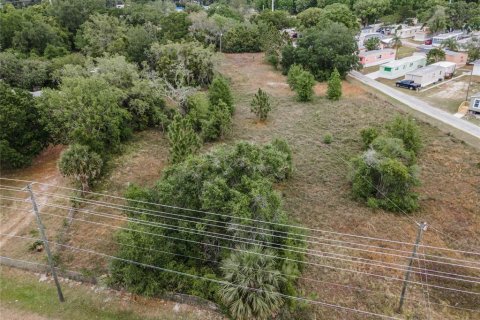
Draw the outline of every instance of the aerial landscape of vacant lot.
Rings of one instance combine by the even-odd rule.
[[[407,1],[401,3],[385,0],[265,1],[53,0],[7,0],[0,3],[0,111],[0,315],[2,319],[55,320],[114,319],[209,319],[261,320],[372,319],[471,320],[480,318],[480,3],[476,1]]]

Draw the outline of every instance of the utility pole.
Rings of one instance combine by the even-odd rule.
[[[219,42],[219,50],[221,54],[222,51],[222,39],[223,33],[220,33]]]
[[[472,67],[472,71],[471,71],[468,85],[466,95],[465,101],[469,102],[468,101],[468,97],[471,84],[473,73],[473,69]]]
[[[413,248],[412,255],[410,259],[408,267],[406,272],[400,299],[398,310],[399,313],[402,313],[402,310],[407,287],[409,280],[413,262],[415,258],[419,245],[420,242],[422,238],[423,232],[427,230],[427,222],[423,222],[418,225],[418,230],[415,244]]]
[[[274,11],[274,1],[276,0],[272,0],[272,11]]]
[[[35,214],[38,227],[44,244],[45,250],[47,254],[48,260],[51,270],[52,275],[54,279],[57,290],[58,295],[60,302],[64,302],[64,297],[60,285],[56,272],[48,242],[42,222],[40,216],[33,191],[30,184],[26,187],[29,193],[33,208]]]

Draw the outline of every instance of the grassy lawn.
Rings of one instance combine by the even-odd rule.
[[[109,290],[102,291],[95,287],[92,291],[92,287],[74,282],[66,283],[62,280],[62,287],[66,302],[62,303],[58,302],[56,289],[52,281],[39,282],[38,277],[32,274],[3,267],[0,273],[0,309],[4,319],[35,319],[39,316],[48,319],[89,320],[93,319],[112,320],[120,320],[163,319],[167,320],[180,319],[188,320],[195,319],[223,319],[210,311],[180,304],[175,307],[175,303],[156,299],[147,299]],[[8,317],[5,313],[9,313],[12,318]],[[20,312],[21,316],[17,316]]]
[[[416,50],[415,48],[404,46],[402,46],[398,49],[397,54],[397,59],[399,59],[407,57],[412,55]]]

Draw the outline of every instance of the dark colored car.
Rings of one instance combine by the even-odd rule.
[[[430,38],[431,39],[426,39],[424,42],[425,45],[432,45],[432,39]]]
[[[400,80],[402,81],[397,81],[396,84],[397,87],[407,88],[411,90],[416,90],[420,88],[421,86],[421,85],[416,83],[412,80]]]

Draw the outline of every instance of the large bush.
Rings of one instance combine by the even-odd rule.
[[[209,100],[212,105],[218,105],[219,102],[222,101],[227,105],[230,110],[230,112],[233,116],[234,110],[234,106],[233,95],[231,91],[230,86],[227,80],[220,76],[214,77],[214,79],[211,85],[210,85],[208,94]]]
[[[13,86],[32,91],[49,84],[50,80],[51,63],[43,59],[33,57],[25,59],[23,59],[16,53],[6,51],[8,52],[0,52],[0,78],[5,82]]]
[[[294,84],[294,90],[297,94],[298,100],[303,102],[312,100],[314,94],[313,87],[315,84],[315,78],[310,72],[306,71],[302,71],[295,77]]]
[[[231,29],[224,35],[223,40],[223,51],[231,53],[250,52],[260,52],[260,34],[257,25],[240,25]]]
[[[39,114],[36,107],[35,102],[30,93],[17,88],[13,88],[6,84],[0,81],[0,162],[0,167],[5,168],[17,168],[28,164],[34,156],[38,154],[47,145],[49,137],[44,127],[39,121]]]
[[[120,89],[115,88],[104,79],[98,78],[71,77],[63,78],[59,90],[45,89],[41,99],[40,108],[43,120],[56,142],[66,144],[77,143],[88,146],[94,151],[102,155],[106,155],[110,151],[118,150],[121,141],[126,139],[130,131],[128,123],[131,117],[129,113],[119,105],[125,96]]]
[[[328,80],[335,67],[343,78],[351,70],[359,67],[357,52],[358,50],[356,41],[353,32],[342,24],[336,23],[330,23],[320,28],[307,29],[299,40],[297,48],[290,46],[285,47],[282,52],[282,60],[281,62],[284,73],[288,72],[291,65],[295,63],[301,65],[312,73],[318,81]]]
[[[155,42],[151,47],[149,53],[149,62],[152,69],[156,70],[161,77],[173,84],[178,82],[177,79],[179,75],[177,71],[179,66],[185,67],[186,72],[183,76],[182,82],[186,85],[191,86],[206,86],[212,81],[214,73],[213,56],[213,52],[212,48],[205,48],[200,44],[196,42],[188,42],[184,43],[171,43],[164,45]]]
[[[281,245],[277,249],[270,248],[279,258],[275,264],[261,260],[254,262],[276,273],[289,265],[293,270],[298,270],[296,263],[279,259],[287,256],[292,259],[302,259],[302,255],[284,251],[280,247],[287,240],[272,236],[272,232],[281,232],[287,236],[290,230],[286,227],[241,219],[245,218],[288,223],[288,218],[282,207],[281,197],[273,188],[273,182],[289,177],[292,171],[291,153],[285,141],[277,141],[263,147],[243,142],[230,146],[219,147],[206,154],[191,157],[164,170],[162,177],[152,189],[145,189],[135,186],[131,186],[126,196],[132,199],[192,209],[188,211],[162,208],[172,213],[185,215],[184,221],[169,218],[163,215],[139,215],[126,212],[130,217],[144,220],[146,224],[129,223],[130,230],[122,230],[118,237],[125,246],[120,246],[118,254],[120,258],[128,259],[215,279],[222,279],[223,272],[218,265],[228,256],[233,260],[239,259],[243,264],[243,257],[232,254],[239,242],[227,240],[235,236],[240,240],[255,243],[261,248],[264,241]],[[164,291],[174,291],[194,294],[221,302],[219,286],[203,280],[199,281],[115,260],[112,264],[112,280],[134,292],[154,294]],[[282,293],[293,284],[295,277],[285,279],[264,277],[259,284],[265,286],[279,284],[277,290]],[[130,201],[130,205],[136,206],[138,210],[147,209],[157,210],[157,206]],[[250,232],[252,226],[266,228],[262,233]],[[259,311],[250,300],[243,300],[247,307]],[[230,270],[234,282],[241,280],[234,275],[236,270]],[[168,224],[168,228],[155,227],[155,223]],[[190,258],[168,254],[168,252],[179,253]],[[257,302],[268,302],[259,294]],[[272,304],[275,310],[280,306],[281,302]],[[211,220],[208,224],[201,223],[204,218]],[[289,245],[299,245],[296,241],[290,240]],[[160,252],[149,248],[162,248]],[[212,232],[221,236],[212,237]],[[218,215],[208,214],[215,211]],[[225,301],[228,306],[231,302]]]
[[[413,188],[419,184],[418,173],[418,168],[415,164],[417,154],[421,146],[421,141],[418,127],[410,117],[397,117],[386,125],[386,132],[382,135],[377,128],[364,128],[361,133],[364,144],[368,149],[351,161],[351,178],[353,195],[358,199],[363,199],[369,206],[377,207],[396,212],[411,212],[418,208],[418,196]]]

